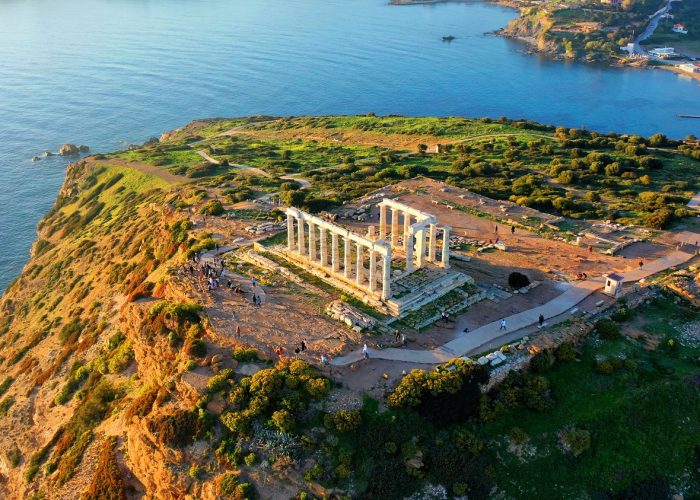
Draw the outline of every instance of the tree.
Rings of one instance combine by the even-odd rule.
[[[649,145],[653,146],[654,147],[662,147],[668,145],[668,140],[667,138],[664,134],[659,133],[652,135],[649,139]]]
[[[530,281],[528,277],[521,273],[516,271],[511,273],[508,278],[508,283],[512,288],[519,289],[529,285]]]
[[[280,198],[283,203],[288,206],[300,207],[304,202],[306,198],[306,192],[301,190],[289,190],[287,191],[282,191],[280,194]]]

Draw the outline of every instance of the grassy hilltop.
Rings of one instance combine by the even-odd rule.
[[[583,219],[609,219],[650,228],[679,227],[698,229],[684,205],[700,187],[700,149],[659,135],[647,138],[547,126],[521,120],[334,116],[328,117],[259,117],[197,121],[134,149],[84,158],[71,165],[55,205],[41,221],[30,261],[2,296],[0,324],[0,493],[6,498],[109,498],[189,496],[196,498],[430,498],[552,498],[556,497],[661,498],[682,490],[689,498],[700,495],[700,344],[687,332],[700,322],[698,309],[664,290],[635,310],[620,303],[614,316],[595,325],[571,321],[556,328],[597,333],[537,354],[529,371],[515,372],[483,395],[480,388],[489,378],[488,369],[459,359],[437,370],[412,372],[382,398],[356,396],[360,406],[346,407],[341,403],[350,390],[329,371],[300,360],[279,361],[267,351],[264,340],[245,343],[220,327],[219,311],[183,265],[195,252],[214,248],[218,231],[243,239],[246,225],[278,218],[279,209],[263,209],[251,200],[273,198],[316,212],[330,210],[382,186],[422,175],[479,193],[564,216],[566,228]],[[330,294],[322,289],[317,295],[234,257],[226,261],[233,273],[286,287],[288,295],[305,297],[319,327],[332,323],[321,311]],[[268,314],[292,315],[295,311],[270,309]]]

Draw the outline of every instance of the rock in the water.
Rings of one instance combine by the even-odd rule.
[[[55,154],[49,151],[44,151],[43,154],[44,157],[50,157],[55,155]]]
[[[76,145],[72,144],[63,144],[59,149],[59,154],[63,156],[76,156],[80,154],[80,150],[79,149]]]
[[[86,153],[90,151],[90,148],[86,145],[80,145],[78,149],[79,149],[80,152],[85,153]]]
[[[33,162],[40,161],[40,157],[36,156],[33,156],[32,159]]]

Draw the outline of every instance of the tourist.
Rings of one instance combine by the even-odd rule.
[[[236,328],[236,336],[240,338],[241,336],[241,330],[240,325],[237,325]]]
[[[252,299],[253,305],[257,305],[257,297],[254,292]]]
[[[252,281],[252,286],[255,287],[257,282],[257,281],[255,277],[253,277],[251,281]]]
[[[545,318],[544,318],[543,314],[540,314],[538,319],[539,327],[539,328],[543,328],[542,327],[544,323]]]
[[[401,334],[401,344],[402,346],[406,346],[407,344],[407,339],[405,334]]]
[[[590,246],[588,247],[589,255],[592,254],[593,248],[594,247]]]
[[[396,330],[395,331],[395,341],[398,342],[399,342],[400,338],[400,333],[398,329]]]
[[[515,226],[513,226],[515,225],[511,226],[511,232],[514,236],[515,232]]]
[[[236,321],[236,317],[235,312],[234,310],[231,314],[232,316],[232,320],[235,321]]]
[[[644,262],[643,264],[643,260],[640,260],[639,263],[639,269],[642,270],[643,266]]]
[[[301,343],[301,351],[304,352],[307,348],[305,340],[302,340]]]
[[[500,323],[500,327],[499,330],[506,330],[507,328],[506,323],[506,319],[502,319]]]
[[[362,350],[363,356],[365,360],[369,360],[369,356],[367,344],[365,343],[363,346]]]
[[[322,354],[320,358],[320,359],[322,366],[327,366],[328,364],[328,360],[325,354]]]
[[[445,323],[448,323],[449,321],[449,315],[450,317],[449,313],[446,312],[445,315]]]

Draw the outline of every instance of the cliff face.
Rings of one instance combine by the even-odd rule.
[[[135,169],[89,158],[70,165],[65,181],[54,206],[38,226],[38,236],[30,259],[16,281],[7,290],[0,303],[0,495],[4,498],[24,498],[38,492],[48,498],[76,498],[92,487],[93,493],[105,485],[118,495],[128,491],[174,497],[173,491],[189,491],[186,476],[178,473],[162,455],[167,452],[149,432],[143,418],[152,408],[132,414],[123,410],[147,388],[162,386],[178,366],[178,352],[168,348],[166,337],[153,339],[150,309],[156,300],[150,297],[154,288],[161,300],[184,301],[188,297],[170,283],[169,268],[178,256],[179,241],[173,235],[173,224],[183,217],[172,211],[167,202],[178,195],[164,180]],[[169,404],[175,408],[180,402],[177,391],[171,391]]]

